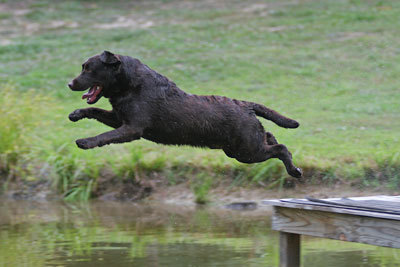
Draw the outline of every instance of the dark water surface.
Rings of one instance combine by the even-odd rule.
[[[270,214],[269,210],[243,211],[233,211],[215,207],[199,208],[191,206],[156,204],[141,204],[102,202],[95,202],[88,204],[68,204],[56,202],[0,201],[0,267],[17,266],[194,266],[279,266],[278,234],[270,229]],[[302,266],[320,267],[339,266],[400,266],[400,250],[315,238],[302,238]]]

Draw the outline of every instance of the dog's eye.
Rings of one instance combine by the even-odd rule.
[[[82,71],[90,72],[91,70],[89,68],[88,64],[83,64],[82,67]]]

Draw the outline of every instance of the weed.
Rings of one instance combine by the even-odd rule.
[[[133,146],[133,148],[131,149],[129,154],[119,158],[115,165],[114,166],[114,171],[118,177],[125,178],[134,178],[132,179],[138,178],[136,177],[140,175],[140,168],[141,164],[143,161],[143,150],[139,147]]]
[[[15,169],[18,161],[22,156],[22,154],[27,153],[30,149],[32,139],[29,138],[29,133],[37,127],[41,127],[42,123],[39,119],[44,113],[48,99],[31,90],[27,92],[19,92],[13,89],[11,85],[0,85],[0,92],[1,96],[0,101],[0,112],[1,116],[0,123],[0,168],[9,172],[13,168]]]
[[[210,201],[209,200],[209,192],[211,188],[213,181],[212,177],[208,175],[210,174],[204,173],[199,173],[191,182],[191,189],[195,196],[195,202],[198,204],[205,204]]]

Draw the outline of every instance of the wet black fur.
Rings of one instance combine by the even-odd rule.
[[[73,91],[83,91],[94,85],[98,85],[103,88],[100,96],[108,98],[113,108],[111,111],[95,108],[77,109],[68,116],[71,121],[77,121],[84,118],[95,119],[116,129],[93,137],[76,140],[78,147],[88,149],[114,143],[121,143],[128,142],[142,138],[162,144],[181,145],[186,145],[216,149],[223,149],[227,156],[234,158],[241,162],[248,163],[262,162],[270,158],[278,158],[283,161],[288,172],[291,176],[298,177],[302,175],[301,170],[293,165],[291,154],[284,144],[279,144],[271,133],[266,132],[256,116],[261,116],[274,122],[284,128],[297,128],[300,124],[262,105],[250,102],[236,100],[220,96],[201,96],[189,94],[181,90],[171,81],[133,57],[117,55],[106,51],[99,55],[89,58],[83,65],[82,73],[68,85]]]

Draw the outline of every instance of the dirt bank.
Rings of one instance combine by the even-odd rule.
[[[230,182],[219,182],[206,194],[210,205],[224,205],[235,202],[252,202],[259,203],[262,199],[300,197],[311,196],[316,198],[376,195],[396,195],[400,194],[400,190],[391,190],[384,187],[376,188],[363,188],[358,185],[353,185],[349,183],[339,183],[328,185],[321,184],[317,185],[296,182],[291,188],[284,188],[266,189],[259,185],[235,186]],[[162,179],[152,177],[152,179],[137,181],[130,179],[106,178],[99,178],[91,195],[91,199],[98,199],[102,200],[131,202],[142,201],[153,201],[171,204],[194,205],[196,197],[189,180],[176,185],[169,185]],[[14,180],[6,183],[4,178],[0,181],[0,185],[3,189],[2,197],[9,199],[27,199],[41,201],[62,199],[64,195],[59,195],[49,181],[30,181]]]

